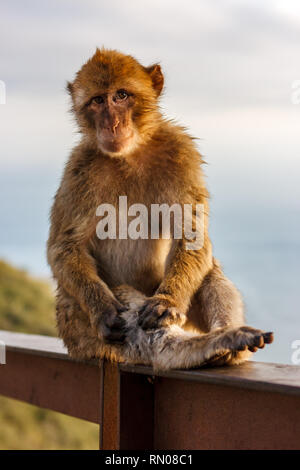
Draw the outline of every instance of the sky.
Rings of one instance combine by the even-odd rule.
[[[297,322],[300,338],[300,320],[295,320],[299,302],[297,283],[299,254],[300,172],[299,154],[300,104],[292,103],[293,84],[300,79],[300,2],[288,0],[237,0],[184,0],[127,0],[98,1],[94,0],[13,0],[0,3],[0,79],[6,84],[6,104],[0,104],[0,256],[39,275],[49,276],[45,255],[49,210],[65,162],[78,137],[73,119],[69,112],[70,104],[65,88],[67,80],[72,80],[76,72],[98,47],[114,48],[133,55],[145,66],[159,61],[165,75],[166,86],[161,102],[162,112],[188,128],[190,133],[199,139],[197,144],[206,161],[205,170],[211,198],[211,234],[217,256],[221,257],[225,270],[241,288],[249,303],[250,316],[264,311],[264,319],[272,319],[272,310],[277,308],[277,315],[288,312],[292,316],[289,322]]]
[[[77,137],[71,116],[67,112],[69,105],[65,84],[92,54],[97,46],[116,48],[135,55],[145,66],[159,60],[165,73],[166,85],[161,107],[167,115],[186,125],[194,136],[199,138],[199,147],[208,162],[209,186],[213,196],[220,188],[228,205],[234,201],[238,192],[240,203],[261,204],[261,194],[264,204],[278,203],[285,207],[299,207],[298,163],[300,106],[291,104],[292,83],[299,78],[300,8],[296,1],[194,1],[135,1],[58,0],[18,1],[2,2],[0,21],[1,57],[1,80],[5,81],[7,92],[6,105],[0,106],[1,138],[1,171],[41,171],[59,172]]]

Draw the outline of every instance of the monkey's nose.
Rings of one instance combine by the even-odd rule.
[[[112,131],[114,135],[116,132],[116,130],[120,122],[118,119],[117,119],[113,125],[112,126]]]

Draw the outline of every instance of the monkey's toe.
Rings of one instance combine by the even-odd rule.
[[[254,337],[253,342],[254,346],[258,348],[263,348],[265,344],[264,343],[264,339],[263,335],[258,335]]]
[[[254,334],[251,338],[251,334],[247,339],[247,345],[249,350],[254,353],[255,352],[259,349],[263,349],[264,348],[266,344],[268,344],[272,343],[273,339],[273,333],[270,332],[266,333],[262,332],[264,331],[259,331],[259,334]]]
[[[264,342],[267,344],[271,344],[273,342],[274,338],[274,333],[272,332],[267,332],[263,334]]]

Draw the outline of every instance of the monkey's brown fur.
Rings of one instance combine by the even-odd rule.
[[[272,335],[244,325],[243,305],[239,292],[224,275],[218,263],[213,257],[208,231],[208,197],[201,166],[202,160],[192,140],[182,128],[163,118],[158,108],[158,98],[163,86],[163,77],[159,64],[145,68],[133,58],[113,51],[103,49],[97,51],[78,73],[73,83],[67,84],[73,100],[73,108],[82,136],[81,142],[73,151],[67,164],[51,213],[51,227],[48,245],[48,259],[57,283],[57,326],[71,356],[84,359],[93,357],[153,365],[156,369],[185,368],[208,364],[239,363],[249,357],[250,353],[272,341]],[[127,195],[129,205],[142,202],[149,210],[152,204],[203,204],[205,208],[204,239],[203,247],[198,250],[186,250],[186,240],[98,239],[96,233],[96,208],[102,203],[109,203],[117,208],[120,195]]]

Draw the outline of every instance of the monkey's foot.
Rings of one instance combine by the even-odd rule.
[[[243,351],[248,350],[255,353],[258,349],[264,348],[265,344],[269,344],[273,342],[273,332],[265,332],[248,326],[244,326],[239,328],[223,332],[217,340],[218,346],[220,346],[223,352],[232,351]]]
[[[249,352],[254,352],[265,347],[265,344],[269,344],[273,342],[273,332],[265,332],[246,326],[244,326],[237,329],[226,331],[221,334],[216,340],[216,349],[221,351],[221,352],[214,354],[206,360],[203,365],[213,367],[228,364],[238,364],[245,361],[249,358]]]

